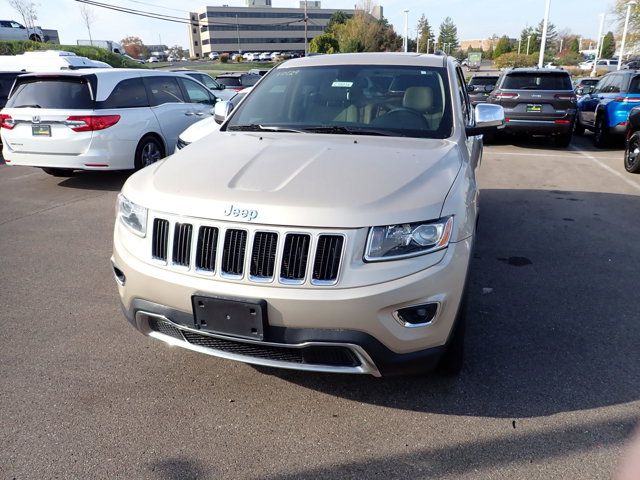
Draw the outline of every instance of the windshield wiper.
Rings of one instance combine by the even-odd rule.
[[[226,130],[233,131],[261,131],[278,132],[301,133],[305,133],[304,131],[296,129],[285,127],[267,125],[253,124],[249,124],[245,125],[237,125],[229,126]]]
[[[37,104],[24,104],[26,105],[21,105],[15,106],[12,108],[41,108],[43,107]]]
[[[396,134],[388,131],[363,127],[328,126],[316,126],[304,128],[304,132],[333,134],[354,134],[363,135],[386,136],[404,136],[401,134]]]

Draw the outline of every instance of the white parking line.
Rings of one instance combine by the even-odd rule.
[[[639,191],[640,191],[640,184],[632,180],[627,176],[615,170],[604,163],[594,156],[586,152],[579,150],[575,146],[571,146],[570,148],[586,158],[590,160],[603,169],[614,175],[632,187]]]
[[[526,153],[512,152],[503,152],[499,150],[491,150],[485,149],[485,155],[490,154],[496,154],[508,156],[522,156],[545,157],[555,157],[553,158],[561,157],[565,157],[568,155],[575,156],[582,153],[581,151],[575,150],[576,153],[570,153],[566,151],[555,154]],[[604,159],[612,159],[605,157],[598,157]]]

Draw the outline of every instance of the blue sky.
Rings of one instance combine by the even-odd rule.
[[[543,17],[545,0],[380,0],[386,16],[401,35],[404,28],[404,9],[409,9],[409,32],[413,34],[418,19],[423,12],[436,28],[445,16],[451,16],[457,24],[460,40],[485,38],[493,34],[516,36],[527,24],[534,25]],[[111,11],[95,7],[96,21],[92,28],[93,39],[119,40],[128,35],[140,36],[147,45],[161,42],[168,45],[178,44],[186,47],[188,43],[186,26]],[[598,13],[611,10],[613,0],[551,0],[551,21],[560,29],[567,28],[586,37],[596,38],[599,24]],[[39,24],[46,28],[58,29],[63,43],[75,43],[77,39],[88,38],[86,29],[81,22],[78,3],[73,0],[39,0]],[[106,3],[171,15],[181,16],[204,5],[245,5],[245,0],[180,0],[101,0]],[[321,0],[324,8],[350,8],[358,0]],[[0,0],[0,18],[18,18],[4,0]],[[298,0],[272,0],[273,7],[292,7],[298,5]],[[616,31],[617,25],[612,14],[608,20],[608,30]],[[148,4],[168,7],[164,8],[155,7]]]

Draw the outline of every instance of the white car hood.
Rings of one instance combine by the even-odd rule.
[[[313,227],[353,228],[428,220],[439,218],[445,198],[461,166],[461,160],[454,143],[446,140],[418,139],[390,137],[283,133],[255,133],[218,131],[172,156],[133,175],[123,187],[124,194],[132,201],[155,211],[216,220],[243,221],[250,217],[253,223]],[[234,207],[238,212],[247,211],[255,212],[245,217],[232,215]]]
[[[208,117],[193,124],[183,131],[179,136],[180,139],[190,144],[202,138],[208,134],[213,132],[219,130],[221,125],[215,122],[213,115]]]

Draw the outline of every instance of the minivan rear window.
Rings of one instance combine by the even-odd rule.
[[[568,74],[559,72],[558,73],[552,72],[547,73],[539,72],[516,72],[506,75],[502,88],[510,90],[572,90],[572,86],[570,78]]]
[[[6,108],[24,108],[28,107],[37,108],[60,109],[92,109],[94,104],[88,82],[84,78],[63,77],[43,78],[33,78],[18,79],[13,92],[7,103]]]
[[[478,86],[494,85],[497,83],[498,77],[473,77],[469,83],[469,85]]]

